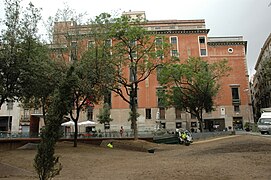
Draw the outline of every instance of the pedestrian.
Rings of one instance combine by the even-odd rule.
[[[120,135],[122,138],[124,131],[123,126],[121,126],[120,131]]]

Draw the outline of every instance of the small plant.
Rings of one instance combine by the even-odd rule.
[[[251,126],[249,122],[246,122],[244,126],[244,128],[246,131],[250,131],[251,130]]]
[[[110,105],[109,107],[108,103],[105,103],[102,109],[100,109],[100,112],[98,116],[97,114],[98,121],[102,124],[108,124],[112,121],[114,120],[110,117]]]

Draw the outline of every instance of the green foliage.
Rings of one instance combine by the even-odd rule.
[[[97,117],[98,119],[97,120],[102,124],[106,124],[106,123],[108,124],[112,121],[114,120],[110,117],[110,107],[106,102],[101,110],[100,108],[99,116],[98,114]]]
[[[0,41],[2,42],[0,49],[0,106],[9,99],[14,99],[18,100],[24,95],[23,89],[28,78],[31,77],[31,73],[28,68],[32,66],[31,61],[39,56],[38,50],[39,51],[37,32],[37,24],[41,18],[39,11],[31,2],[23,12],[21,5],[20,7],[21,0],[13,0],[9,1],[5,0],[5,5],[6,19],[2,22],[6,27],[1,33],[0,37],[1,37]]]
[[[165,57],[168,55],[164,52],[170,47],[161,38],[159,42],[150,35],[147,31],[142,25],[145,23],[145,19],[131,19],[126,16],[121,17],[112,19],[111,18],[112,22],[107,30],[109,33],[109,38],[115,40],[110,50],[111,54],[109,63],[113,70],[108,74],[112,75],[109,83],[106,84],[106,88],[114,92],[119,95],[122,99],[130,105],[131,109],[131,123],[134,128],[134,136],[137,140],[137,123],[136,123],[138,115],[137,110],[137,94],[138,88],[140,83],[146,80],[150,75],[160,65],[170,60]],[[122,71],[126,68],[129,69],[128,75]]]
[[[56,91],[51,105],[48,112],[47,119],[47,123],[41,134],[41,141],[38,147],[38,151],[35,157],[34,162],[34,166],[38,174],[40,180],[44,180],[51,179],[55,176],[58,175],[62,168],[61,164],[58,157],[54,155],[55,149],[55,145],[57,141],[61,136],[61,124],[63,120],[63,116],[67,114],[69,108],[67,103],[66,94],[67,89],[65,89],[65,84],[63,84],[61,91]]]
[[[227,61],[224,60],[216,63],[210,64],[203,60],[199,58],[189,58],[185,63],[181,64],[170,64],[163,66],[160,72],[159,76],[159,80],[160,84],[164,87],[162,91],[158,91],[158,95],[161,99],[163,103],[166,107],[173,106],[178,109],[184,110],[196,116],[200,123],[202,123],[202,118],[203,110],[209,112],[213,110],[214,103],[213,102],[214,97],[216,96],[220,87],[218,82],[220,78],[227,75],[230,69],[227,65]]]
[[[271,63],[271,58],[269,57],[270,58],[265,58],[265,59],[262,64],[262,68],[263,67],[260,73],[259,73],[263,81],[271,81],[271,65],[270,61]]]
[[[99,67],[96,63],[101,61],[95,61],[95,59],[89,58],[88,59],[85,55],[80,61],[76,61],[69,65],[67,72],[66,78],[64,78],[64,82],[69,86],[69,92],[68,90],[66,96],[69,100],[69,114],[71,118],[75,123],[75,127],[74,146],[75,148],[77,145],[77,135],[78,129],[77,124],[81,110],[90,104],[87,103],[91,102],[92,104],[96,103],[102,99],[103,93],[103,83],[101,80],[101,74],[104,74],[104,71],[100,71]]]

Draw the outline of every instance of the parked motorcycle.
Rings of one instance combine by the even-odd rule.
[[[191,133],[187,130],[178,130],[180,129],[176,130],[178,132],[179,138],[179,143],[182,144],[186,144],[184,145],[189,146],[192,142],[193,144],[193,138]]]

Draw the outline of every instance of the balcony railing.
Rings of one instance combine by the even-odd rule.
[[[30,122],[30,116],[24,116],[22,117],[21,118],[21,122]]]
[[[241,103],[240,99],[232,99],[232,104],[235,105],[240,105]]]

